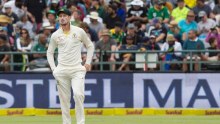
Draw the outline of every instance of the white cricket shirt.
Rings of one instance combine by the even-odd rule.
[[[92,60],[92,58],[94,51],[94,46],[92,42],[84,31],[84,30],[78,27],[70,25],[70,31],[68,34],[64,34],[64,33],[61,27],[55,32],[52,34],[47,52],[47,58],[50,66],[52,70],[54,70],[56,66],[55,67],[54,56],[54,52],[57,47],[58,49],[58,65],[60,65],[64,67],[72,67],[76,69],[77,70],[81,70],[82,65],[81,64],[82,60],[81,55],[81,44],[84,43],[87,49],[87,55],[86,64],[90,64]]]

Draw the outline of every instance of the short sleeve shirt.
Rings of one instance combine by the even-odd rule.
[[[180,26],[181,32],[185,33],[186,32],[187,33],[191,30],[198,30],[198,26],[196,22],[194,21],[188,24],[187,22],[186,24],[186,20],[181,20],[178,24],[179,28]]]
[[[147,10],[143,8],[141,8],[138,10],[136,10],[132,8],[130,8],[127,13],[127,16],[128,18],[133,16],[140,17],[147,17]]]
[[[178,22],[184,19],[186,19],[187,14],[189,10],[189,9],[185,7],[182,9],[181,9],[179,7],[175,8],[172,12],[172,17],[174,17],[175,21]]]
[[[198,15],[200,11],[205,11],[208,16],[209,18],[209,16],[212,11],[213,10],[209,7],[211,6],[205,5],[203,5],[205,6],[200,8],[198,7],[197,6],[192,9],[194,12],[196,16],[197,14]],[[197,15],[195,21],[196,20],[198,23],[199,19]]]
[[[34,46],[32,51],[43,52],[47,51],[47,48],[45,44],[45,46],[41,44],[37,43],[39,44],[37,44]]]
[[[148,19],[152,19],[156,17],[159,17],[163,19],[168,19],[170,16],[170,14],[167,8],[168,7],[164,7],[160,10],[155,9],[155,7],[153,7],[149,9],[148,14]]]
[[[155,35],[157,37],[161,35],[163,32],[165,35],[167,35],[167,30],[163,25],[161,28],[157,29],[152,29],[150,33],[150,35]],[[166,40],[166,36],[165,36],[163,40],[159,42],[165,42]]]
[[[118,44],[112,39],[111,39],[106,43],[105,44],[102,40],[97,42],[95,46],[95,49],[100,50],[106,51],[111,50],[111,46],[116,45]]]

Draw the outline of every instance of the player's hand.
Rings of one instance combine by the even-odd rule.
[[[91,69],[91,65],[87,64],[84,65],[84,66],[86,69],[86,71],[90,71]]]

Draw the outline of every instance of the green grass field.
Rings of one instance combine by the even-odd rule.
[[[86,116],[86,124],[220,124],[220,116]],[[0,124],[62,124],[61,120],[61,116],[0,116]],[[71,124],[76,124],[75,121],[74,117],[72,121],[73,123]]]

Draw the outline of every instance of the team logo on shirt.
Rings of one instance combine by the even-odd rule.
[[[57,42],[59,45],[63,45],[65,43],[64,40],[65,42],[65,37],[61,36],[56,37],[58,38]]]
[[[66,39],[62,36],[59,36],[58,39],[60,41],[64,41]]]
[[[77,37],[76,33],[73,33],[72,36],[72,38],[77,38]]]

